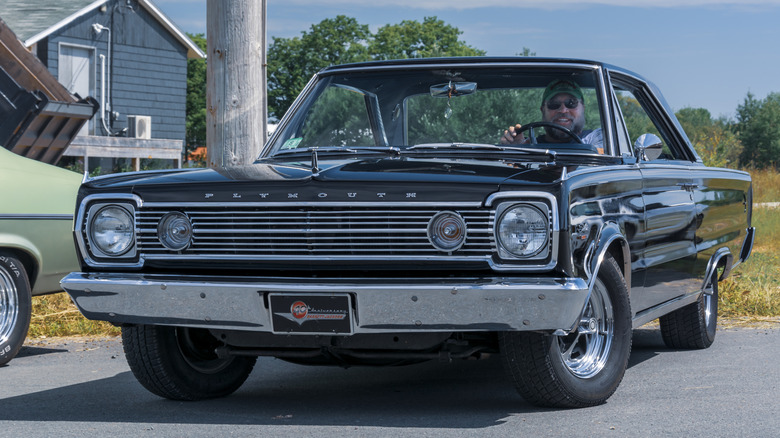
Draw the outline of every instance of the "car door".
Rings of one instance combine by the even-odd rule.
[[[647,84],[637,79],[613,74],[611,78],[616,98],[624,119],[624,125],[631,145],[643,134],[654,134],[662,144],[661,154],[656,157],[641,157],[637,162],[643,181],[642,194],[645,218],[638,258],[633,268],[641,273],[636,276],[644,278],[642,286],[632,292],[632,306],[637,313],[665,302],[696,291],[701,285],[692,278],[697,251],[695,241],[695,234],[697,226],[694,202],[694,187],[691,168],[694,163],[680,137],[675,134],[673,125],[665,115],[663,105],[658,102]]]

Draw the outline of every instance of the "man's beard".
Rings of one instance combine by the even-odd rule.
[[[571,136],[570,136],[560,129],[552,128],[546,129],[546,134],[553,138],[557,140],[571,140]],[[570,131],[578,136],[580,136],[583,130],[584,124],[584,120],[575,120]]]

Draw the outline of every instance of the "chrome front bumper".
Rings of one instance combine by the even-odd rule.
[[[543,330],[572,330],[582,310],[588,295],[588,284],[580,278],[466,278],[424,279],[366,278],[330,279],[263,277],[214,277],[151,275],[124,273],[99,274],[71,273],[60,284],[68,292],[79,309],[87,318],[121,324],[165,325],[264,332],[271,332],[271,317],[266,297],[267,293],[351,294],[354,307],[354,333]]]

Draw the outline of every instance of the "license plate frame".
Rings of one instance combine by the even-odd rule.
[[[354,333],[354,311],[352,294],[346,293],[332,293],[324,294],[271,292],[268,296],[272,333],[277,334],[300,335],[339,335],[346,336]]]

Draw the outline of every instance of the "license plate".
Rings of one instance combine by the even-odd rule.
[[[279,334],[335,334],[346,335],[353,333],[351,297],[348,293],[327,295],[270,293],[269,300],[271,314],[272,332]]]

